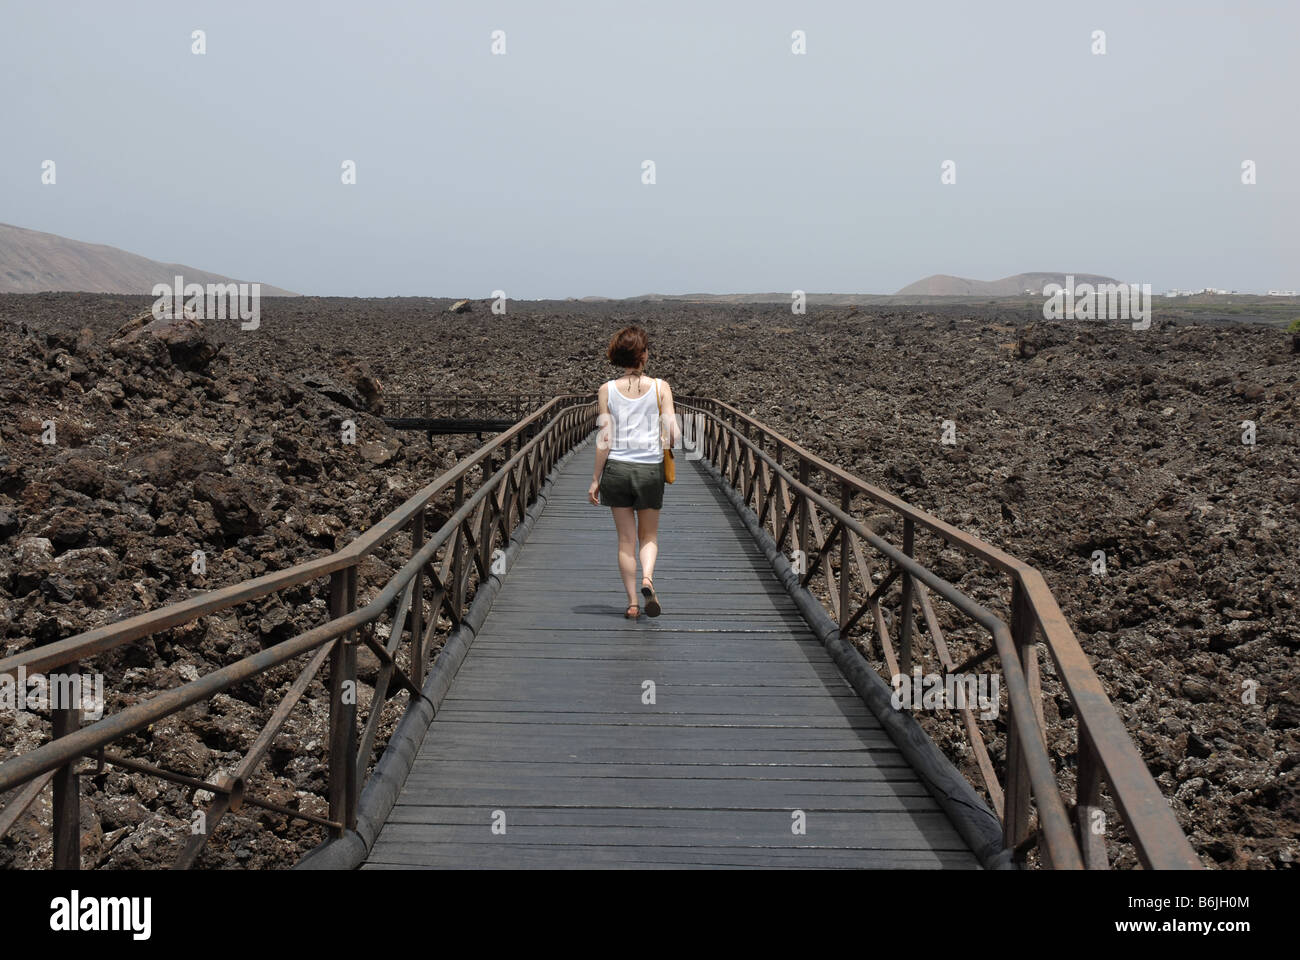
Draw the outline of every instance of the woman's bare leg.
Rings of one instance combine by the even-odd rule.
[[[643,584],[648,581],[652,581],[658,554],[658,546],[657,539],[660,510],[645,509],[636,512],[638,537],[640,544],[640,558],[643,577]]]
[[[627,595],[629,607],[639,603],[635,582],[637,558],[637,528],[636,511],[632,508],[611,508],[618,535],[618,564]]]

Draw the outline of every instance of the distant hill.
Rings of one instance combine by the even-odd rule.
[[[830,306],[863,306],[916,305],[934,302],[944,302],[942,298],[963,298],[970,301],[991,299],[1025,297],[1027,289],[1036,297],[1040,297],[1044,286],[1050,282],[1064,285],[1066,273],[1034,272],[1020,274],[993,281],[981,281],[945,275],[934,275],[909,285],[893,294],[829,293],[806,292],[807,305]],[[791,292],[719,294],[704,293],[684,294],[666,294],[650,293],[624,299],[631,302],[678,302],[736,304],[790,303]],[[1073,273],[1075,283],[1118,283],[1114,279],[1099,275]],[[599,300],[604,298],[582,298],[586,300]]]
[[[982,281],[946,275],[933,275],[913,283],[896,292],[895,296],[955,296],[1000,297],[1019,296],[1030,290],[1035,295],[1041,295],[1044,285],[1051,283],[1064,285],[1066,273],[1035,272],[1018,274],[993,281]],[[1093,284],[1119,283],[1112,278],[1098,275],[1074,273],[1074,284],[1086,283]]]
[[[162,263],[106,245],[85,243],[51,234],[0,223],[0,293],[29,293],[58,291],[149,295],[155,283],[171,283],[178,274],[186,281],[205,284],[235,282],[231,278],[179,264]],[[298,296],[292,292],[263,283],[260,291],[262,296]]]

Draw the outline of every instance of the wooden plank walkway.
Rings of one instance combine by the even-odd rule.
[[[680,460],[677,483],[666,490],[656,582],[665,608],[661,618],[627,621],[615,561],[615,535],[608,511],[585,503],[595,450],[590,446],[569,461],[422,743],[411,773],[364,867],[369,868],[536,868],[831,867],[978,868],[979,863],[867,708],[839,673],[716,485],[695,464]],[[797,809],[806,816],[806,833],[792,829]],[[645,682],[654,682],[655,703],[642,702]],[[504,816],[505,834],[492,832],[493,816]]]

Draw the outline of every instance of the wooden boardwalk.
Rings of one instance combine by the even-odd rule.
[[[369,868],[552,868],[813,867],[979,868],[977,859],[814,636],[724,496],[695,464],[680,459],[677,482],[666,492],[656,582],[665,608],[661,618],[627,621],[615,561],[615,537],[608,511],[585,502],[595,450],[589,445],[558,475],[550,500],[514,565],[423,741],[410,775],[364,867]],[[805,818],[805,833],[795,832],[797,810]],[[654,703],[646,703],[647,683],[653,683]],[[504,834],[492,830],[504,818]]]

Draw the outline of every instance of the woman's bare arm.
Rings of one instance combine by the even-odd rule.
[[[598,418],[597,422],[598,432],[593,478],[588,495],[589,501],[593,504],[598,504],[599,481],[609,453],[611,434],[611,420],[608,408],[608,384],[602,384],[598,392]]]
[[[672,390],[666,381],[661,381],[663,390],[662,405],[663,410],[662,415],[666,432],[667,446],[674,449],[679,445],[681,437],[681,431],[676,415]]]

